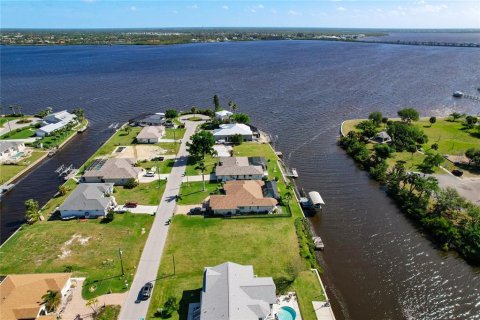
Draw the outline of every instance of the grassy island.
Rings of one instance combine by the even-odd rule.
[[[409,108],[398,111],[400,119],[389,119],[382,117],[381,113],[375,112],[370,115],[368,120],[353,120],[345,121],[342,126],[342,136],[339,143],[361,168],[369,172],[370,177],[385,185],[388,194],[395,200],[399,207],[407,216],[416,221],[429,232],[443,250],[453,249],[460,253],[464,258],[475,264],[480,264],[480,207],[462,198],[454,187],[448,186],[440,188],[437,178],[439,174],[451,174],[462,176],[480,178],[480,128],[477,117],[454,113],[447,118],[438,118],[433,117],[420,119],[416,110]]]

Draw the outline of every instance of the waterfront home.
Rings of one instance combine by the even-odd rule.
[[[86,170],[81,180],[82,182],[93,183],[112,183],[116,185],[124,185],[131,179],[138,180],[139,177],[143,170],[139,167],[135,167],[135,159],[131,158],[111,158],[109,159],[96,159]]]
[[[22,142],[4,140],[0,140],[0,164],[8,163],[13,162],[23,157],[25,153],[25,144]]]
[[[213,214],[226,215],[232,215],[246,213],[270,213],[274,211],[278,202],[273,198],[264,196],[264,190],[265,182],[260,180],[240,180],[236,181],[229,181],[224,184],[223,189],[226,195],[214,195],[210,196],[208,205]]]
[[[266,171],[266,164],[264,158],[263,161],[258,157],[256,158],[240,157],[220,157],[219,162],[215,169],[215,173],[217,180],[225,182],[231,180],[261,180],[265,176],[269,174]]]
[[[215,117],[220,120],[223,121],[228,120],[233,113],[229,111],[226,110],[223,110],[215,112]]]
[[[61,296],[60,306],[66,303],[71,292],[71,273],[51,273],[45,274],[40,273],[36,274],[17,274],[7,275],[0,284],[0,292],[1,296],[0,303],[0,319],[5,320],[24,320],[28,319],[45,320],[54,320],[58,318],[54,314],[48,315],[45,304],[43,302],[42,296],[46,294],[48,290],[55,292],[59,292]]]
[[[387,132],[383,131],[377,133],[373,140],[379,143],[388,143],[392,141],[391,137],[389,136]]]
[[[136,137],[136,141],[139,143],[159,143],[163,135],[164,137],[165,131],[165,127],[161,126],[145,126],[139,133]]]
[[[166,114],[158,112],[160,113],[149,114],[145,114],[141,115],[134,119],[130,120],[131,125],[142,126],[158,126],[163,125],[166,121],[165,115]]]
[[[76,115],[72,114],[65,110],[50,114],[46,116],[42,119],[42,125],[45,126],[51,124],[58,123],[62,122],[67,123],[74,121],[76,117]]]
[[[80,217],[93,218],[105,216],[115,205],[114,198],[110,196],[113,194],[113,183],[84,183],[79,185],[58,209],[62,218],[75,217]]]
[[[35,134],[39,137],[43,137],[48,136],[56,131],[64,128],[71,123],[76,122],[76,115],[70,113],[65,110],[59,112],[48,115],[42,119],[42,127],[36,130]]]
[[[233,124],[221,124],[218,129],[215,129],[213,134],[216,142],[217,141],[221,140],[226,142],[230,141],[231,137],[235,135],[241,135],[244,141],[253,141],[253,133],[251,129],[248,125],[235,123]]]
[[[238,319],[247,320],[263,320],[272,314],[272,308],[276,301],[276,287],[271,277],[257,277],[254,273],[253,266],[249,265],[242,265],[230,262],[225,263],[212,267],[206,267],[203,276],[203,287],[201,293],[201,302],[199,320],[217,320],[221,319],[230,320]]]

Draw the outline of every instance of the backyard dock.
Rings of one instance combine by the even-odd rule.
[[[325,246],[324,245],[323,241],[322,240],[319,236],[314,236],[316,237],[312,237],[312,239],[314,243],[315,250],[323,250]]]

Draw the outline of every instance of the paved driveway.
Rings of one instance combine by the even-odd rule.
[[[156,279],[169,227],[166,221],[170,219],[174,213],[176,203],[175,199],[179,192],[180,186],[182,182],[182,176],[185,171],[187,159],[186,143],[195,132],[196,127],[203,122],[198,122],[184,121],[186,126],[186,132],[179,150],[177,159],[167,182],[166,187],[156,214],[154,222],[142,253],[138,268],[126,300],[122,307],[119,319],[124,320],[137,320],[146,317],[148,311],[150,300],[144,301],[139,300],[139,292],[146,282],[154,282]]]
[[[3,128],[0,128],[0,136],[5,134],[9,132],[11,128],[12,131],[17,129],[26,127],[41,121],[41,119],[40,118],[32,117],[27,118],[33,121],[29,123],[16,123],[21,119],[12,120],[8,122],[3,125]]]

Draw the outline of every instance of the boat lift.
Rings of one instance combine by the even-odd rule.
[[[322,209],[322,206],[326,204],[320,194],[316,191],[312,191],[308,193],[308,197],[304,197],[300,198],[300,203],[303,208],[308,209]]]

